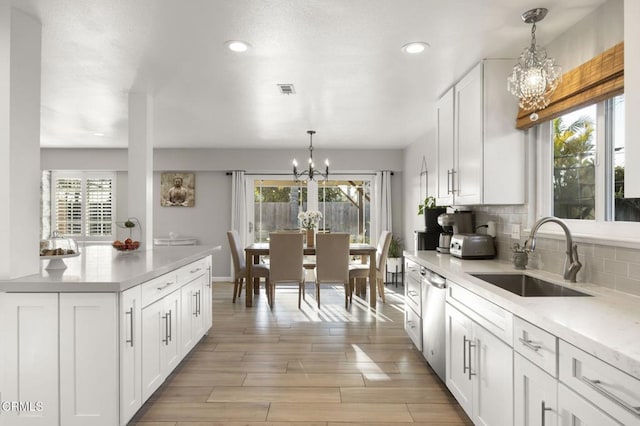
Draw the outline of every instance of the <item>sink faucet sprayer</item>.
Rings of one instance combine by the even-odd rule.
[[[548,222],[554,222],[561,226],[564,231],[567,245],[566,248],[566,256],[564,266],[563,279],[576,283],[576,276],[582,265],[578,258],[577,245],[573,243],[571,234],[565,223],[556,217],[543,217],[536,222],[532,228],[529,237],[524,244],[524,250],[528,252],[534,252],[536,243],[535,236],[541,225]],[[530,241],[530,248],[526,247]]]

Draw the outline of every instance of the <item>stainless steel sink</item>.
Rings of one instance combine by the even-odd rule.
[[[470,274],[473,276],[517,295],[524,297],[563,297],[586,296],[590,295],[556,284],[524,274]]]

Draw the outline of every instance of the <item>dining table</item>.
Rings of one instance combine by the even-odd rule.
[[[259,282],[259,278],[254,278],[252,272],[252,265],[260,263],[260,257],[269,255],[269,242],[252,243],[245,248],[246,260],[246,273],[247,291],[245,292],[246,300],[246,307],[252,307],[253,303],[253,293],[258,291]],[[349,246],[349,253],[353,256],[362,256],[368,260],[369,270],[369,306],[375,309],[377,300],[376,287],[377,272],[376,267],[376,247],[368,244],[360,243],[351,243]],[[309,247],[305,245],[302,252],[306,256],[314,256],[316,253],[316,247]],[[254,291],[250,290],[252,281],[253,283]]]

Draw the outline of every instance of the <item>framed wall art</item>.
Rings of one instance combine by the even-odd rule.
[[[161,192],[161,206],[176,207],[193,207],[195,204],[195,174],[191,172],[162,172],[160,180]]]

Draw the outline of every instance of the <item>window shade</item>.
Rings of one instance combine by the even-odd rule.
[[[534,126],[543,121],[547,121],[589,104],[596,103],[624,92],[624,42],[620,43],[574,69],[562,75],[562,81],[551,97],[549,106],[537,112],[539,119],[533,122],[529,117],[532,111],[519,110],[516,123],[518,129],[524,130]]]
[[[61,178],[55,180],[55,202],[56,230],[63,235],[82,235],[82,179]]]
[[[86,235],[91,236],[107,236],[112,235],[112,224],[113,206],[112,189],[113,183],[111,179],[86,179],[86,207],[85,211],[86,217]]]

